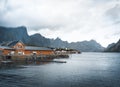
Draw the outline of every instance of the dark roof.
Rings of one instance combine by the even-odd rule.
[[[8,46],[11,47],[16,45],[19,41],[14,41],[10,43],[9,42]]]
[[[14,49],[7,46],[0,46],[0,48],[5,49]]]
[[[17,44],[18,42],[22,43],[24,42],[17,40],[19,41],[9,41],[1,43],[1,46],[7,46],[11,47]]]
[[[52,49],[45,47],[39,47],[29,46],[25,46],[25,50],[52,50]]]
[[[12,49],[14,48],[10,48],[15,45],[19,42],[25,44],[21,41],[7,41],[9,42],[5,42],[1,43],[1,44],[0,48],[5,49]],[[51,49],[46,47],[42,47],[30,46],[25,46],[25,50],[53,50]]]
[[[7,42],[2,42],[0,45],[3,46],[8,46],[8,44],[9,44],[13,41],[5,41]]]
[[[37,47],[31,46],[27,46],[26,45],[25,50],[52,50],[52,49],[44,47]],[[0,46],[0,48],[5,49],[13,49],[15,48],[11,48],[7,46]]]

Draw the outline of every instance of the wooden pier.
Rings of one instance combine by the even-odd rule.
[[[69,58],[69,55],[65,54],[64,55],[60,54],[58,55],[38,55],[40,56],[32,55],[23,55],[25,56],[21,55],[23,56],[18,55],[10,56],[6,56],[4,55],[0,56],[0,67],[4,65],[8,65],[7,66],[12,65],[15,66],[13,65],[18,65],[22,64],[20,65],[25,64],[33,64],[48,63],[66,63],[66,61],[58,61],[60,60],[56,61],[53,59],[67,58]]]

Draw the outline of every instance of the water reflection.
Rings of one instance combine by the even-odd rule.
[[[57,63],[51,63],[40,65],[30,65],[24,66],[27,68],[10,69],[4,70],[0,70],[0,87],[2,84],[2,87],[119,87],[120,85],[120,75],[119,77],[120,69],[120,54],[118,53],[84,53],[77,55],[73,55],[68,59],[57,59],[67,61],[67,63],[61,63],[63,64]]]

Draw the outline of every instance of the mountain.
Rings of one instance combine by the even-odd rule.
[[[109,45],[108,46],[105,50],[105,52],[120,52],[120,39],[117,43],[113,43]]]
[[[5,27],[0,27],[0,43],[8,41],[13,41],[20,40],[27,45],[42,46],[50,47],[59,48],[65,48],[76,49],[83,52],[83,51],[86,52],[96,52],[103,51],[104,48],[98,43],[94,40],[87,41],[77,42],[68,43],[67,41],[63,41],[59,38],[53,39],[49,39],[44,37],[40,34],[36,33],[36,34],[30,36],[28,35],[26,27],[22,26],[20,27],[13,28]]]
[[[70,43],[69,47],[72,48],[79,50],[83,52],[100,52],[104,50],[104,47],[103,47],[98,43],[94,40],[89,40],[91,41],[84,41],[80,42]]]
[[[50,39],[48,39],[37,33],[38,34],[31,35],[30,38],[31,39],[29,45],[42,46],[46,46],[46,47],[50,46]]]
[[[87,41],[77,42],[68,43],[67,41],[63,41],[59,38],[56,38],[54,41],[52,38],[51,43],[51,47],[63,48],[67,48],[74,49],[84,52],[100,52],[104,50],[104,48],[98,43],[94,40]]]
[[[50,42],[51,43],[50,47],[59,48],[68,48],[69,46],[68,47],[69,43],[67,41],[63,41],[59,38],[58,37],[55,39],[51,39]]]
[[[14,28],[10,27],[4,27],[0,26],[0,43],[10,41],[15,41],[20,40],[27,45],[43,46],[49,46],[50,44],[50,40],[44,37],[39,34],[36,34],[29,36],[27,32],[27,28],[23,26],[18,27]]]
[[[23,41],[24,43],[28,44],[30,40],[30,37],[28,36],[26,27],[23,26],[14,28],[9,28],[0,26],[0,42],[12,41],[19,40]]]

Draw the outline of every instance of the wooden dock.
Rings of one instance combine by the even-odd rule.
[[[11,65],[9,66],[13,65],[11,66],[20,65],[24,64],[22,65],[27,64],[33,64],[48,63],[68,63],[65,61],[61,61],[57,60],[57,61],[53,59],[67,58],[69,58],[69,55],[64,54],[66,55],[59,54],[61,55],[41,55],[37,56],[31,55],[25,56],[27,55],[21,56],[15,56],[17,55],[13,56],[12,56],[9,58],[5,56],[1,57],[0,59],[1,59],[0,63],[0,67],[6,65],[8,66]]]

